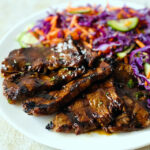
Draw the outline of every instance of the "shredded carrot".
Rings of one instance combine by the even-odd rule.
[[[83,32],[80,36],[83,41],[86,41],[87,37],[88,36],[84,33]]]
[[[44,35],[43,31],[39,29],[35,29],[35,32],[40,35],[43,36]]]
[[[137,28],[136,27],[136,32],[139,34],[142,32]]]
[[[78,33],[79,30],[77,28],[75,29],[71,32],[70,30],[68,33],[68,35],[71,35],[74,40],[79,40],[80,39],[80,35]]]
[[[128,64],[128,57],[126,55],[124,58],[124,63],[127,64]]]
[[[139,40],[137,38],[135,41],[138,46],[142,48],[145,47],[145,44]]]
[[[75,14],[75,17],[74,15],[70,24],[70,28],[74,26],[81,30],[81,31],[87,35],[90,33],[85,29],[85,28],[80,26],[77,22],[77,16]]]
[[[55,29],[56,27],[58,16],[54,16],[52,20],[51,21],[51,31]]]
[[[92,46],[93,41],[94,40],[90,39],[90,43]]]
[[[89,35],[90,36],[88,31],[83,27],[82,27],[77,24],[76,23],[76,27],[82,32],[86,35]]]
[[[29,33],[31,34],[36,38],[38,39],[38,37],[36,33],[32,32]]]
[[[63,39],[61,38],[54,38],[50,40],[46,40],[42,42],[44,45],[54,45],[59,43],[63,41]]]
[[[66,12],[78,12],[84,10],[82,11],[87,11],[91,12],[93,10],[89,7],[80,7],[74,8],[69,6],[66,10],[68,11]]]
[[[57,37],[58,33],[60,30],[61,29],[55,29],[55,31],[52,31],[48,33],[46,37],[49,39],[54,38],[52,37]]]
[[[150,71],[146,77],[149,79],[150,77]]]
[[[148,86],[148,84],[146,80],[144,84],[146,85],[144,86]]]
[[[121,7],[109,7],[108,5],[108,11],[113,11],[119,9]]]
[[[48,17],[44,20],[47,21],[51,21],[52,20],[52,16]]]
[[[136,11],[130,8],[130,12],[132,13],[136,13]]]
[[[93,48],[92,47],[88,42],[84,41],[83,40],[83,44],[89,48]]]
[[[98,51],[98,52],[99,57],[102,53],[101,51]]]
[[[65,38],[69,37],[67,36],[71,34],[70,33],[71,31],[69,29],[65,29],[64,32]]]
[[[77,17],[78,16],[74,15],[70,24],[70,28],[72,28],[76,23],[77,25]]]

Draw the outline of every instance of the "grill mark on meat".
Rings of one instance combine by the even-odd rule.
[[[141,105],[137,102],[136,102],[130,98],[126,96],[123,96],[123,99],[125,103],[124,109],[122,114],[116,118],[115,123],[111,126],[108,127],[108,131],[111,132],[119,132],[128,131],[132,131],[148,127],[150,124],[150,116],[147,110]]]
[[[2,72],[4,76],[6,76],[13,73],[22,72],[36,71],[37,72],[46,72],[47,68],[49,70],[53,70],[62,67],[71,67],[75,68],[80,66],[84,61],[83,57],[78,51],[78,50],[71,39],[69,39],[63,43],[59,43],[56,47],[48,48],[42,47],[44,48],[33,48],[35,47],[27,48],[23,48],[12,51],[9,55],[2,63],[3,64],[1,72]]]
[[[68,107],[68,111],[70,111],[65,115],[69,115],[68,116],[72,123],[72,128],[73,128],[75,133],[78,134],[85,133],[85,132],[93,130],[97,128],[95,123],[92,117],[91,119],[87,114],[87,111],[89,107],[89,105],[85,105],[85,101],[87,101],[86,99],[82,98],[77,100],[72,105]]]
[[[95,63],[98,58],[100,58],[100,55],[96,52],[92,51],[92,49],[86,47],[78,41],[75,41],[75,43],[77,47],[78,48],[80,53],[84,56],[84,58],[86,61],[89,67],[92,67],[94,63]]]
[[[90,105],[85,105],[85,101],[87,100],[83,98],[79,98],[72,104],[62,113],[57,114],[52,122],[49,122],[51,123],[47,125],[48,129],[52,129],[57,132],[73,132],[77,134],[79,134],[87,132],[93,130],[97,128],[96,124],[93,119],[88,116],[87,113],[87,109],[89,106]],[[49,125],[53,124],[52,125],[52,126]],[[61,119],[61,123],[60,121]]]
[[[115,71],[114,75],[116,83],[115,85],[118,96],[121,97],[124,103],[123,110],[122,108],[122,112],[114,121],[114,123],[107,128],[108,132],[117,132],[132,131],[148,127],[150,124],[150,115],[146,107],[145,106],[145,102],[149,95],[150,94],[146,91],[141,89],[136,85],[136,81],[134,78],[130,65],[126,65],[121,63],[117,66],[119,66]],[[127,86],[127,83],[129,79],[132,79],[134,82],[136,87],[130,88]],[[138,99],[136,97],[136,93],[138,92],[143,93],[143,96]]]
[[[123,105],[122,102],[116,94],[115,87],[114,87],[112,79],[108,79],[110,80],[101,83],[97,83],[95,84],[89,89],[83,93],[81,98],[76,99],[76,101],[67,108],[67,113],[65,113],[65,117],[66,115],[69,121],[70,120],[72,124],[72,128],[76,134],[84,133],[99,128],[103,128],[101,129],[107,130],[107,127],[114,121],[115,117],[120,116]],[[59,123],[54,117],[53,123],[53,127],[55,131],[59,132],[63,132],[63,131],[62,127],[61,130],[57,129]],[[110,92],[111,90],[112,94],[106,96],[104,93],[109,91]],[[65,123],[64,121],[63,126]]]
[[[93,117],[98,121],[101,126],[102,127],[106,127],[108,126],[110,122],[112,122],[117,115],[121,113],[123,103],[121,99],[117,96],[115,88],[113,84],[113,82],[111,78],[110,80],[109,80],[102,84],[97,84],[94,86],[93,87],[92,92],[88,92],[88,94],[86,96],[89,101],[90,106],[92,109],[93,113]]]
[[[83,91],[96,81],[98,80],[102,80],[107,77],[111,73],[111,69],[110,65],[104,62],[102,62],[96,69],[92,70],[90,70],[80,78],[72,81],[65,85],[61,90],[57,91],[52,91],[48,93],[51,95],[53,95],[57,97],[57,99],[49,101],[47,99],[43,99],[36,97],[29,99],[23,104],[24,110],[29,114],[37,115],[39,114],[43,114],[43,109],[41,113],[41,106],[42,108],[44,107],[45,109],[44,114],[50,114],[54,113],[67,104],[71,101]],[[31,102],[35,102],[35,107],[31,110],[28,109],[28,103],[30,103]]]
[[[43,90],[52,90],[59,86],[60,86],[67,83],[73,79],[80,76],[85,73],[85,67],[81,66],[80,68],[73,69],[69,68],[65,68],[61,69],[56,72],[54,72],[49,75],[41,75],[36,73],[32,74],[33,73],[23,74],[17,74],[15,75],[13,74],[4,80],[3,86],[4,90],[4,96],[5,94],[7,98],[14,101],[23,100],[32,96],[38,92],[39,92],[40,89],[41,93]]]
[[[64,132],[69,133],[74,132],[74,129],[72,127],[72,123],[69,118],[68,115],[67,115],[64,113],[60,113],[55,116],[55,120],[53,122],[51,121],[46,127],[47,130],[52,129],[57,132]]]

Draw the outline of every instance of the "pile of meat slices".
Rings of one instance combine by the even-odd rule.
[[[113,58],[105,59],[100,57],[97,52],[94,52],[90,49],[83,46],[80,42],[76,42],[69,38],[64,42],[59,44],[55,47],[49,48],[44,47],[42,48],[33,47],[27,48],[23,48],[12,51],[6,59],[2,62],[3,66],[1,71],[4,77],[3,87],[5,96],[6,96],[9,102],[14,104],[18,101],[22,101],[24,111],[31,115],[49,115],[55,113],[57,113],[53,120],[45,127],[48,129],[52,129],[57,132],[72,132],[79,134],[97,129],[101,129],[111,133],[137,130],[143,128],[150,126],[149,112],[146,106],[146,100],[149,93],[137,86],[135,81],[135,85],[132,89],[127,86],[128,79],[134,79],[131,66]],[[137,101],[137,93],[142,92]]]

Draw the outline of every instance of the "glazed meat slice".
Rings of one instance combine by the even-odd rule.
[[[2,68],[1,72],[2,72],[4,76],[6,76],[12,73],[21,72],[37,71],[38,72],[46,72],[47,68],[49,70],[53,70],[62,67],[71,67],[75,68],[80,66],[84,61],[83,57],[78,51],[78,50],[71,39],[69,39],[63,43],[59,43],[56,47],[48,48],[43,47],[37,48],[39,47],[34,48],[34,47],[27,48],[23,48],[12,51],[9,55],[2,63]]]
[[[138,130],[138,129],[147,127],[150,125],[149,114],[149,110],[147,109],[146,102],[147,98],[150,96],[149,92],[146,91],[139,87],[138,86],[137,82],[133,75],[132,70],[130,65],[120,63],[116,69],[116,70],[114,73],[115,81],[115,85],[118,96],[123,100],[124,104],[122,112],[115,120],[113,124],[108,127],[108,132],[118,132],[129,131]],[[132,86],[130,85],[132,82]],[[131,83],[129,82],[132,81]]]
[[[89,103],[94,115],[93,115],[94,117],[104,130],[115,118],[115,117],[119,115],[122,111],[123,106],[123,102],[122,99],[120,99],[116,92],[116,91],[113,81],[114,83],[113,79],[110,79],[105,82],[101,84],[97,84],[94,86],[93,87],[92,92],[88,92],[88,94],[86,96],[89,102]]]
[[[78,41],[75,42],[80,52],[84,57],[84,58],[86,61],[89,67],[92,67],[98,58],[100,58],[100,54],[99,56],[98,52],[96,52],[91,49],[87,47],[86,47]]]
[[[25,112],[28,112],[26,113],[35,115],[42,114],[51,114],[58,111],[61,108],[67,104],[71,101],[83,91],[93,84],[96,81],[105,79],[111,73],[111,69],[110,65],[104,62],[102,62],[96,69],[90,70],[85,74],[78,79],[72,81],[67,84],[60,90],[56,91],[52,91],[47,94],[48,95],[50,96],[47,96],[52,98],[50,99],[46,99],[46,97],[40,96],[39,95],[25,101],[23,105]]]
[[[72,126],[72,122],[70,120],[68,115],[63,112],[58,114],[57,114],[54,119],[52,123],[52,120],[46,127],[46,129],[50,130],[51,129],[52,129],[57,132],[58,132],[73,133],[74,131],[73,127]]]
[[[35,73],[26,73],[28,74],[21,73],[17,74],[13,74],[4,80],[3,85],[4,90],[4,94],[7,98],[8,99],[14,102],[19,100],[23,100],[28,98],[32,96],[40,91],[41,92],[44,90],[53,90],[59,86],[59,87],[67,83],[73,79],[80,76],[85,73],[85,67],[82,66],[82,67],[74,69],[68,68],[64,68],[54,72],[52,72],[48,75],[46,75]]]
[[[51,128],[57,132],[74,132],[77,134],[83,133],[100,128],[106,130],[109,125],[110,124],[114,121],[116,117],[120,115],[122,111],[123,103],[121,99],[117,96],[114,85],[113,86],[113,81],[114,80],[110,79],[109,80],[101,83],[97,83],[91,87],[85,92],[82,94],[81,98],[78,98],[74,103],[70,105],[64,113],[57,114],[53,121],[47,127],[48,129],[52,129]]]
[[[57,132],[65,132],[69,133],[70,132],[78,134],[84,133],[90,131],[91,131],[97,128],[97,124],[93,118],[91,116],[90,108],[87,99],[80,97],[64,111],[56,115],[53,121],[45,127],[48,129],[52,129]]]
[[[130,98],[126,96],[123,96],[123,101],[124,99],[125,105],[123,111],[123,113],[119,116],[116,119],[113,125],[109,127],[108,126],[108,131],[111,132],[115,132],[132,131],[137,130],[142,128],[146,128],[146,127],[150,126],[150,115],[149,113],[140,103],[136,102]]]
[[[127,83],[129,79],[134,78],[132,69],[131,65],[120,62],[119,61],[116,65],[115,69],[114,70],[113,76],[115,80],[115,82],[122,83]]]

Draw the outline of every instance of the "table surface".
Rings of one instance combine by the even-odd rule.
[[[15,24],[19,22],[19,21],[23,19],[22,17],[27,17],[31,15],[33,13],[35,13],[50,6],[55,3],[55,4],[59,4],[68,1],[68,2],[72,0],[42,0],[44,1],[38,0],[0,0],[0,40],[6,32]],[[25,136],[16,130],[4,120],[6,118],[2,118],[0,115],[0,150],[54,150],[54,149],[38,143]],[[124,0],[127,1],[131,1],[140,3],[150,7],[150,0]],[[150,146],[148,146],[137,150],[150,150]],[[85,0],[84,0],[85,2],[87,1]]]

